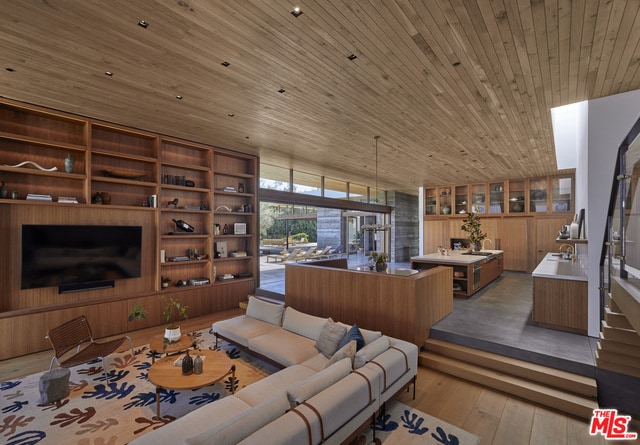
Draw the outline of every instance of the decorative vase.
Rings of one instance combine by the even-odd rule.
[[[198,354],[194,360],[193,363],[193,370],[194,374],[201,374],[203,371],[203,361],[200,355]]]
[[[473,250],[477,252],[480,251],[481,251],[482,246],[481,242],[474,242],[473,245]]]
[[[8,189],[6,186],[4,181],[2,181],[2,185],[0,187],[0,198],[4,198],[3,199],[8,197]]]
[[[102,202],[103,205],[110,205],[111,203],[111,196],[109,193],[105,192],[101,192]]]
[[[170,342],[174,342],[178,341],[181,337],[181,334],[180,327],[176,327],[172,328],[166,328],[165,331],[164,338]]]
[[[189,354],[189,351],[187,350],[182,360],[182,374],[184,375],[188,375],[194,372],[194,365],[193,360]]]
[[[375,262],[376,271],[378,272],[382,272],[386,271],[387,267],[387,263],[385,262],[377,262],[376,264]]]
[[[68,154],[64,161],[64,166],[66,174],[67,173],[73,173],[75,160],[71,154]]]

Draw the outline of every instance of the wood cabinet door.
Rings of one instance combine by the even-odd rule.
[[[436,253],[439,246],[449,247],[449,243],[448,236],[445,232],[445,224],[449,224],[447,220],[434,220],[430,221],[424,221],[424,254]]]
[[[535,242],[536,248],[536,265],[540,263],[546,254],[550,252],[558,252],[560,245],[556,241],[557,238],[562,226],[570,222],[568,217],[558,217],[556,218],[538,218],[536,222],[536,238]]]
[[[528,236],[527,226],[529,220],[522,218],[510,218],[498,220],[498,232],[497,237],[500,241],[500,250],[504,250],[503,263],[503,268],[506,270],[526,272],[528,267]]]

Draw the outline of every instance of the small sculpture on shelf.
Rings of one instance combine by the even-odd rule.
[[[238,186],[238,193],[244,193],[245,190],[244,185],[243,183],[239,183]]]
[[[75,159],[72,154],[67,154],[67,156],[64,161],[64,166],[66,174],[67,173],[73,173],[74,169]]]

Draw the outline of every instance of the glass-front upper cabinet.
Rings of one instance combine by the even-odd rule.
[[[572,212],[573,208],[572,206],[573,186],[572,176],[569,175],[565,176],[560,176],[551,178],[552,200],[552,212]]]
[[[504,182],[494,182],[489,184],[489,195],[490,199],[489,206],[489,213],[495,214],[504,212]]]
[[[472,184],[471,187],[471,212],[476,213],[487,213],[486,198],[487,193],[486,190],[486,184]]]
[[[547,178],[537,178],[530,180],[530,212],[534,213],[547,212],[548,208],[548,187]]]
[[[424,188],[425,210],[425,215],[437,215],[437,188]]]
[[[452,212],[452,204],[451,200],[452,196],[451,195],[452,191],[451,187],[440,187],[440,215],[450,215]]]
[[[468,213],[469,209],[468,200],[469,200],[468,195],[468,187],[465,185],[461,186],[455,186],[455,213],[463,215]]]
[[[508,213],[521,213],[525,211],[525,180],[509,180],[508,203]]]

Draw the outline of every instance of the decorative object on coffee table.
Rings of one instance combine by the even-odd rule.
[[[193,360],[189,354],[189,350],[187,349],[184,356],[183,355],[181,366],[183,375],[188,375],[192,374],[194,369]]]

